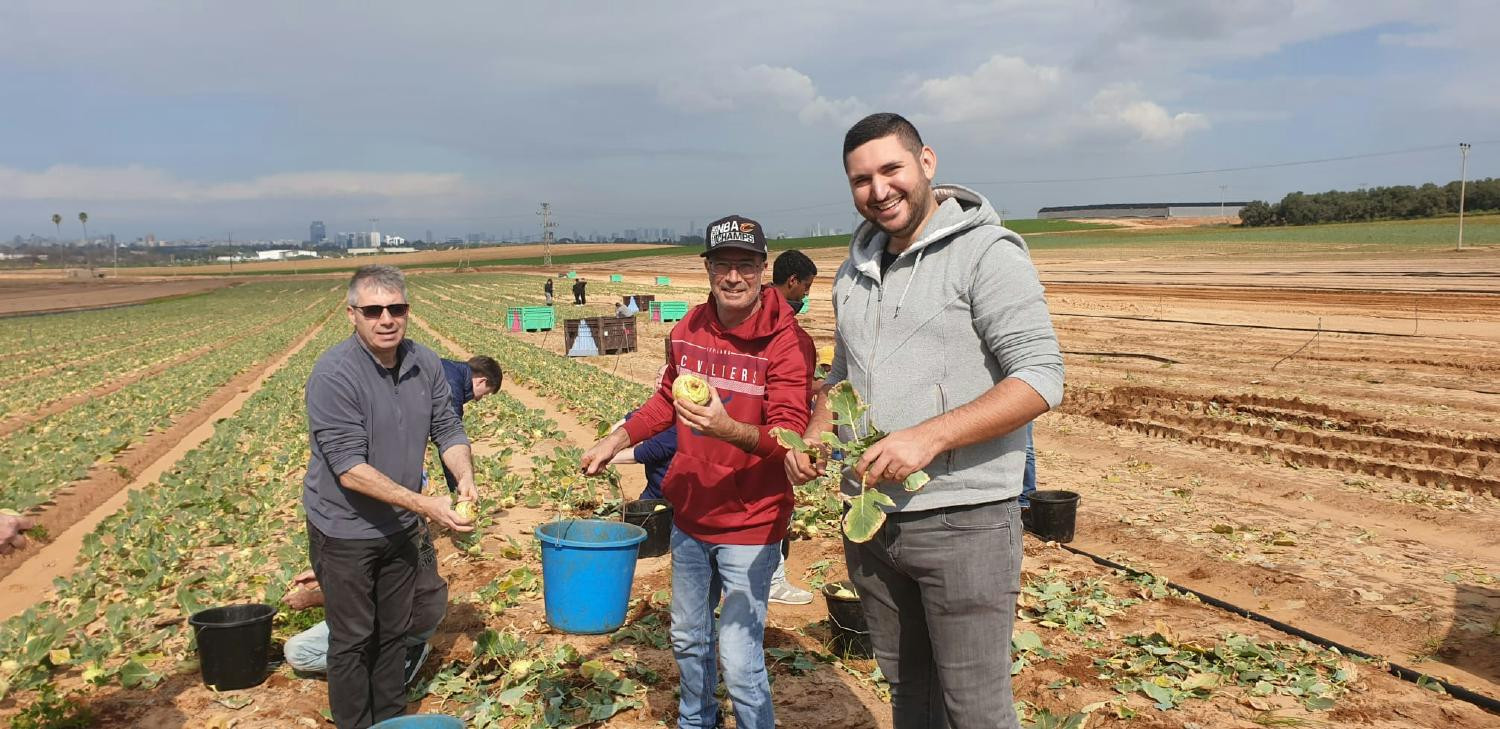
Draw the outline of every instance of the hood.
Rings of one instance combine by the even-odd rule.
[[[768,338],[795,324],[795,316],[779,291],[771,286],[763,286],[760,292],[760,306],[750,318],[731,329],[724,329],[720,324],[712,292],[705,306],[696,307],[690,316],[699,318],[693,324],[710,330],[716,335],[748,342]]]
[[[1003,232],[1002,237],[1023,250],[1027,250],[1025,242],[1018,234],[1003,228],[1000,218],[987,199],[978,193],[962,186],[947,184],[932,187],[939,206],[917,240],[898,256],[898,260],[910,256],[919,256],[927,246],[984,225],[998,226]],[[851,240],[850,261],[860,273],[877,281],[881,279],[880,258],[890,236],[869,221],[864,221],[856,230]]]

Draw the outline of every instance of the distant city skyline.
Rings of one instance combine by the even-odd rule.
[[[1450,2],[1294,0],[1242,3],[1188,0],[965,4],[930,13],[889,1],[699,6],[652,2],[609,5],[456,3],[441,13],[413,4],[336,5],[292,2],[192,5],[122,0],[79,7],[73,2],[30,3],[0,11],[0,95],[25,102],[0,119],[0,236],[82,236],[76,212],[88,210],[91,231],[113,231],[119,240],[211,238],[308,239],[315,219],[332,232],[382,228],[412,240],[489,231],[539,232],[536,205],[550,201],[558,231],[691,230],[685,223],[739,212],[793,236],[818,226],[851,229],[855,217],[838,159],[843,134],[851,122],[871,111],[898,111],[913,119],[938,154],[938,181],[970,184],[1012,217],[1032,217],[1041,206],[1214,199],[1277,200],[1287,193],[1457,179],[1459,142],[1470,142],[1469,176],[1500,176],[1500,94],[1492,80],[1500,50],[1490,37],[1500,18],[1500,4],[1468,0]],[[327,43],[345,31],[360,43]]]

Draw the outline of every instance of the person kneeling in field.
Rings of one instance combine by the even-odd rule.
[[[413,598],[411,625],[404,639],[407,649],[404,665],[405,685],[410,685],[430,653],[429,641],[446,614],[448,591],[447,583],[438,575],[436,556],[430,536],[424,528],[424,538],[419,553],[419,568]],[[329,630],[326,619],[288,639],[283,651],[287,664],[301,674],[327,674]],[[291,588],[282,598],[282,602],[295,610],[303,610],[324,605],[323,594],[313,570],[309,569],[293,577]]]
[[[814,353],[811,338],[800,328],[779,290],[761,287],[768,249],[759,223],[732,215],[708,226],[705,268],[711,289],[711,300],[695,307],[670,332],[668,365],[657,390],[627,422],[590,448],[582,457],[582,470],[591,476],[602,472],[620,450],[675,426],[679,447],[661,488],[673,507],[671,641],[681,678],[678,727],[714,727],[719,717],[715,692],[721,660],[737,726],[746,729],[774,729],[775,722],[763,647],[770,586],[793,505],[793,494],[780,460],[785,452],[771,431],[780,426],[801,433],[808,421]],[[688,393],[673,395],[679,380]],[[688,389],[690,376],[700,380]]]

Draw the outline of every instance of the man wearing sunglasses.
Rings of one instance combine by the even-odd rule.
[[[449,494],[422,495],[424,452],[429,440],[437,444],[444,465],[458,477],[458,499],[477,499],[469,443],[450,403],[450,389],[437,354],[405,337],[409,311],[402,272],[393,267],[377,265],[358,268],[347,287],[347,315],[355,333],[320,356],[305,387],[311,455],[304,483],[303,505],[306,511],[312,567],[323,592],[328,628],[328,683],[331,714],[338,729],[359,729],[404,713],[406,645],[420,565],[419,556],[427,542],[425,518],[457,532],[472,531],[471,522],[454,512]]]
[[[712,295],[673,327],[668,339],[668,362],[657,391],[631,418],[584,454],[581,466],[589,475],[602,471],[619,451],[675,426],[679,447],[661,489],[673,507],[671,639],[680,674],[679,727],[713,727],[719,717],[715,695],[720,661],[738,727],[745,729],[773,729],[775,724],[762,643],[770,588],[793,505],[793,494],[780,460],[784,452],[771,431],[779,426],[801,432],[808,420],[814,347],[777,288],[762,286],[768,250],[761,224],[736,214],[708,225],[704,261]],[[672,396],[676,378],[690,373],[708,382],[709,401],[702,405]]]

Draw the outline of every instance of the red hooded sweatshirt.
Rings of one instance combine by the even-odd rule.
[[[764,287],[759,308],[748,320],[729,330],[722,328],[712,299],[695,307],[672,330],[668,338],[669,360],[658,390],[624,425],[633,445],[671,427],[678,428],[678,449],[661,485],[665,497],[674,507],[674,524],[687,534],[708,543],[758,545],[779,542],[786,534],[794,497],[783,467],[784,450],[769,431],[779,426],[802,434],[808,423],[815,349],[811,338],[800,328],[787,302],[775,288]],[[746,452],[729,443],[694,431],[676,419],[671,388],[679,372],[697,373],[718,391],[729,417],[759,429],[759,440],[753,451]]]

